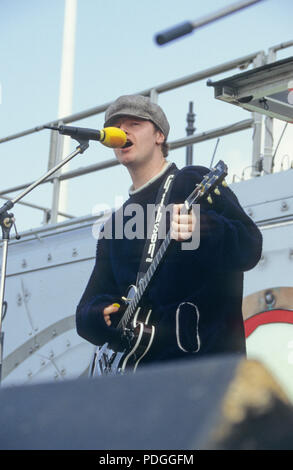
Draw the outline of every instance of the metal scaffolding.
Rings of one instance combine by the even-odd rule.
[[[253,111],[251,118],[225,126],[190,135],[173,141],[169,143],[170,151],[183,147],[191,148],[191,145],[251,128],[253,129],[252,162],[252,177],[260,174],[256,164],[260,157],[262,132],[264,132],[265,144],[265,156],[271,156],[273,151],[273,141],[272,136],[273,122],[271,118],[267,118],[263,129],[263,118],[261,114]],[[151,98],[153,102],[158,102],[161,94],[207,79],[219,74],[238,68],[243,69],[249,66],[258,67],[275,61],[277,51],[292,46],[293,41],[289,41],[270,48],[267,55],[262,50],[189,75],[148,88],[137,93]],[[63,181],[115,166],[119,164],[115,158],[74,170],[56,173],[42,183],[53,182],[52,189],[52,207],[41,207],[35,204],[30,206],[44,211],[44,223],[56,224],[58,214],[68,218],[74,217],[59,210],[59,183]],[[104,112],[111,103],[108,102],[89,109],[38,125],[32,128],[4,137],[0,139],[1,144],[44,130],[48,126],[73,123]],[[55,162],[60,160],[59,156],[62,148],[64,136],[51,131],[48,165],[48,169],[52,168]],[[9,199],[9,194],[27,188],[33,182],[27,182],[19,185],[1,190],[0,198]]]

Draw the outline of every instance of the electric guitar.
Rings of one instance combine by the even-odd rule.
[[[130,371],[135,372],[139,364],[147,354],[151,347],[155,334],[155,328],[150,322],[152,310],[142,306],[142,299],[144,294],[164,257],[171,242],[170,229],[167,235],[157,252],[150,266],[144,276],[140,281],[138,286],[130,286],[127,295],[123,298],[126,308],[116,328],[120,330],[125,348],[123,351],[114,351],[107,343],[97,348],[91,362],[89,376],[117,375]],[[189,213],[192,209],[192,205],[196,204],[204,198],[207,198],[208,202],[212,203],[210,193],[214,190],[216,194],[220,194],[219,190],[217,186],[221,183],[226,186],[224,179],[227,174],[227,167],[224,162],[220,160],[215,167],[206,174],[201,182],[197,184],[194,190],[184,202],[181,213]]]

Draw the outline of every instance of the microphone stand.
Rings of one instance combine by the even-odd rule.
[[[0,385],[2,380],[3,351],[4,339],[4,334],[2,331],[2,321],[6,313],[7,308],[7,304],[4,300],[6,273],[8,250],[8,243],[10,236],[10,231],[13,224],[16,235],[16,239],[20,239],[16,229],[14,215],[8,212],[14,205],[17,202],[39,185],[50,176],[77,155],[83,153],[89,146],[89,141],[76,139],[79,143],[79,144],[74,151],[45,174],[29,186],[21,193],[13,199],[6,202],[0,209],[0,224],[2,231],[3,250],[2,251],[2,261],[0,285]],[[3,311],[5,306],[5,312]]]
[[[219,19],[227,16],[237,11],[239,11],[257,3],[264,0],[243,0],[223,8],[216,12],[194,21],[188,21],[180,24],[165,31],[159,33],[155,36],[155,40],[158,45],[163,45],[167,43],[183,36],[191,33],[195,30],[200,28]]]

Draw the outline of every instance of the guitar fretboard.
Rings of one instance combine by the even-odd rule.
[[[171,242],[171,235],[170,230],[162,243],[155,256],[150,266],[144,276],[141,280],[138,287],[137,291],[130,304],[127,308],[117,327],[119,329],[125,329],[132,319],[135,313],[140,301],[152,279],[167,250]]]

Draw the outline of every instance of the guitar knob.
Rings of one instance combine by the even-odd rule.
[[[229,186],[228,185],[224,179],[222,182],[222,185],[225,187]]]
[[[208,195],[207,200],[209,204],[212,204],[213,203],[212,199],[210,195]]]

